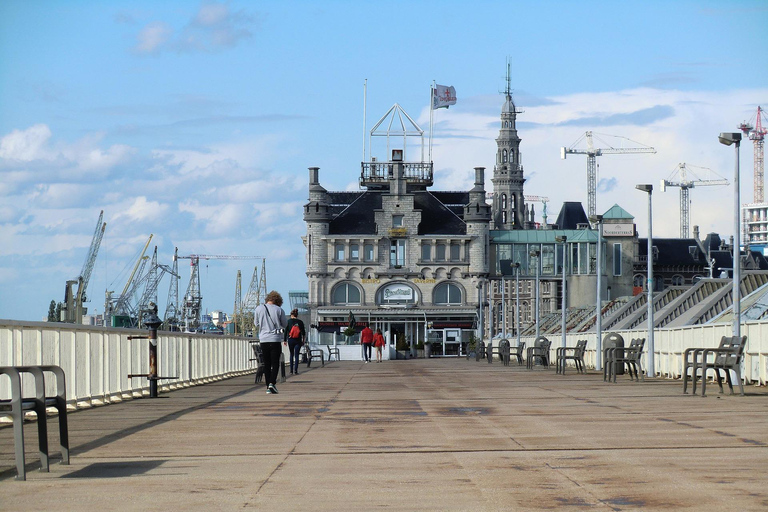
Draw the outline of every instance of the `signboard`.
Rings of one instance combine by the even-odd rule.
[[[634,223],[621,223],[613,224],[603,223],[603,237],[629,237],[634,236]]]
[[[433,321],[432,324],[432,329],[451,329],[449,328],[458,329],[474,329],[474,323],[471,321]]]
[[[386,286],[382,291],[382,297],[384,301],[410,301],[414,299],[413,289],[406,285],[399,283]]]

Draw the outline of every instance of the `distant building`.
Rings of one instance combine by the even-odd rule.
[[[304,241],[307,250],[308,302],[312,342],[329,345],[356,343],[357,333],[350,338],[342,334],[353,314],[358,330],[364,325],[382,329],[391,346],[395,345],[401,355],[414,355],[424,341],[434,341],[433,352],[448,355],[465,354],[467,343],[477,327],[480,288],[488,273],[488,235],[492,208],[485,203],[484,168],[475,168],[474,188],[468,191],[452,192],[432,191],[433,169],[431,161],[406,161],[403,149],[393,149],[389,161],[363,162],[360,177],[361,192],[329,192],[320,185],[319,168],[309,169],[309,201],[303,208],[307,231]],[[393,348],[389,357],[397,357]]]

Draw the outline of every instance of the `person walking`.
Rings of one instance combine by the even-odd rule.
[[[363,348],[364,356],[366,364],[370,362],[371,352],[373,341],[374,336],[372,331],[368,325],[361,332],[360,337]]]
[[[383,348],[386,344],[380,328],[377,328],[373,338],[373,343],[376,349],[376,357],[378,363],[382,362],[382,356]]]
[[[267,394],[277,394],[276,383],[280,362],[284,333],[287,322],[282,306],[283,300],[280,294],[273,290],[267,295],[265,304],[259,305],[255,310],[255,323],[259,329],[259,340],[263,355],[265,367],[265,382],[267,386]]]
[[[294,308],[290,313],[290,317],[287,322],[286,328],[284,334],[284,341],[287,341],[290,355],[289,363],[290,367],[290,374],[294,374],[298,375],[299,355],[301,346],[305,343],[306,335],[305,326],[302,320],[298,319],[298,309]]]

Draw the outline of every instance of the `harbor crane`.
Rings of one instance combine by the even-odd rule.
[[[258,266],[255,266],[250,284],[245,298],[240,304],[240,308],[236,310],[237,317],[236,320],[242,334],[246,334],[254,329],[254,324],[255,308],[263,302],[266,298],[267,293],[266,278],[266,261],[262,259],[262,267],[260,276],[258,272]]]
[[[655,149],[632,140],[625,137],[609,135],[607,136],[616,137],[639,145],[643,147],[615,147],[602,141],[607,146],[603,148],[595,148],[593,139],[595,135],[607,135],[605,134],[595,134],[591,131],[588,131],[569,147],[561,147],[561,158],[566,159],[567,154],[582,154],[587,156],[587,171],[588,217],[593,217],[596,213],[596,202],[597,172],[596,157],[606,154],[656,153]],[[574,149],[582,140],[586,141],[587,149]]]
[[[150,234],[137,259],[125,285],[120,295],[116,297],[113,296],[114,291],[105,291],[105,310],[104,317],[106,322],[113,327],[133,327],[133,318],[137,316],[136,309],[133,304],[133,301],[141,282],[141,278],[144,274],[144,269],[149,258],[145,254],[154,234]]]
[[[765,112],[758,106],[753,126],[751,121],[741,123],[738,127],[749,139],[753,141],[754,149],[754,203],[764,203],[764,143],[765,135],[768,134],[768,129],[763,127],[762,120],[765,116]],[[768,126],[768,119],[766,122]]]
[[[191,332],[197,329],[200,325],[202,301],[199,271],[199,260],[230,260],[265,259],[261,256],[241,256],[219,255],[209,255],[194,254],[185,256],[177,256],[177,259],[190,259],[190,281],[182,302],[182,317],[185,327],[185,331]]]
[[[679,163],[668,180],[661,179],[661,192],[666,191],[666,187],[680,187],[680,238],[689,238],[690,216],[690,198],[689,194],[691,188],[703,186],[729,185],[729,181],[723,178],[719,179],[701,179],[692,172],[693,179],[688,178],[689,167],[705,170],[712,172],[711,169],[700,167],[690,166],[685,163]],[[680,177],[677,181],[671,180],[676,174]]]
[[[86,290],[92,273],[97,255],[105,232],[106,224],[103,220],[104,211],[102,210],[99,217],[83,267],[77,279],[73,280],[67,280],[65,288],[65,298],[61,308],[61,316],[60,320],[67,323],[81,323],[83,315],[87,314],[87,308],[82,307],[87,300]],[[77,291],[73,294],[72,285],[77,285]]]

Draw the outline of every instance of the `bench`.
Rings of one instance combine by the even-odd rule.
[[[60,446],[63,464],[69,464],[69,453],[68,430],[66,404],[66,384],[63,370],[57,366],[48,365],[40,366],[0,367],[0,374],[8,375],[11,381],[11,398],[0,400],[0,414],[11,416],[14,430],[15,457],[17,469],[17,480],[26,480],[26,465],[24,449],[23,423],[25,411],[35,411],[37,416],[38,434],[38,444],[41,462],[41,471],[49,472],[49,462],[47,432],[47,407],[55,407],[58,413]],[[21,373],[28,373],[33,376],[35,384],[35,397],[23,397],[21,385]],[[56,378],[56,395],[48,397],[45,393],[45,385],[44,372],[53,373]]]
[[[683,393],[687,394],[688,371],[690,367],[693,384],[693,394],[696,393],[697,370],[701,368],[701,394],[705,397],[706,373],[709,368],[715,370],[721,394],[724,392],[720,373],[721,369],[725,374],[732,395],[733,388],[730,370],[736,373],[741,395],[744,396],[743,384],[741,374],[741,365],[746,344],[746,336],[738,337],[727,337],[723,336],[718,348],[690,348],[685,350],[684,355],[683,380]]]
[[[587,340],[579,340],[575,347],[560,347],[556,349],[556,359],[557,373],[565,375],[566,364],[568,360],[573,360],[578,373],[585,373],[584,356],[587,344]]]
[[[340,361],[340,352],[338,348],[338,347],[327,345],[326,347],[328,351],[328,361],[330,362],[333,356],[334,357],[335,356],[337,361]]]
[[[537,358],[540,360],[542,365],[549,368],[550,360],[550,353],[551,343],[545,336],[540,336],[535,341],[533,346],[528,348],[526,352],[526,364],[528,369],[532,369],[535,363]]]
[[[641,363],[641,358],[645,342],[645,338],[640,339],[633,339],[628,347],[611,347],[605,348],[603,352],[605,365],[604,366],[604,380],[616,382],[616,377],[619,367],[626,366],[631,380],[639,381],[641,377],[644,382],[644,375]]]

